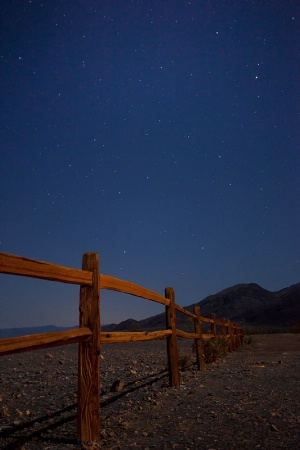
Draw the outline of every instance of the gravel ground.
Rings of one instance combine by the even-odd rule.
[[[166,344],[163,340],[141,343],[107,345],[103,347],[101,366],[101,434],[100,449],[181,449],[221,450],[230,449],[274,449],[299,450],[300,437],[300,335],[284,334],[254,336],[251,345],[245,345],[218,362],[207,365],[207,372],[197,372],[195,365],[181,371],[181,387],[176,389],[168,387],[168,375],[166,371]],[[76,443],[77,357],[77,345],[72,345],[58,348],[0,357],[0,449],[45,450],[79,449],[84,447]],[[189,340],[180,341],[180,359],[182,363],[193,362],[194,357]],[[124,381],[124,389],[120,392],[109,392],[116,379]]]

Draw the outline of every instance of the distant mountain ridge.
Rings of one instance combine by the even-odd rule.
[[[271,292],[254,283],[248,284],[240,284],[227,288],[196,303],[184,307],[184,309],[192,312],[195,305],[201,306],[201,315],[205,317],[210,317],[211,313],[216,313],[218,319],[225,318],[248,327],[275,328],[287,328],[300,321],[300,283],[291,286],[283,289],[277,292]],[[165,314],[163,313],[139,321],[132,319],[128,319],[118,324],[113,324],[102,326],[102,331],[126,331],[134,329],[138,329],[150,331],[164,329],[165,325]],[[177,312],[177,328],[184,330],[189,328],[190,324],[186,315]]]
[[[201,315],[205,317],[210,317],[211,313],[216,313],[218,319],[225,318],[248,327],[258,327],[268,329],[272,328],[285,329],[296,324],[300,325],[300,283],[288,287],[276,292],[271,292],[254,283],[248,284],[238,284],[211,295],[196,303],[189,305],[183,308],[192,312],[195,305],[201,306]],[[117,324],[102,325],[102,331],[130,331],[144,330],[151,331],[165,329],[165,314],[162,313],[142,320],[136,320],[130,318]],[[5,338],[54,331],[62,331],[78,327],[57,327],[49,324],[49,326],[5,329],[0,330],[0,338]],[[191,328],[191,321],[186,315],[177,312],[177,329],[187,330]]]

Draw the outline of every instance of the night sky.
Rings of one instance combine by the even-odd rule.
[[[188,305],[234,284],[255,282],[272,292],[299,282],[300,107],[299,83],[300,65],[300,5],[298,0],[114,1],[110,0],[30,1],[1,1],[0,49],[1,77],[1,130],[0,251],[80,269],[83,252],[99,252],[102,273],[133,282],[163,294],[166,286],[174,287],[177,304]],[[75,286],[0,274],[0,328],[45,325],[71,326],[78,323],[79,286]],[[162,312],[165,308],[157,303],[101,290],[101,323],[119,322],[130,317],[140,319]]]

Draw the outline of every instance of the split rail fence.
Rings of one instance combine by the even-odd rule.
[[[10,274],[80,285],[79,316],[79,328],[58,332],[52,332],[9,338],[0,338],[0,356],[75,343],[79,343],[78,368],[77,440],[81,442],[90,441],[99,443],[100,437],[100,350],[102,344],[120,343],[152,340],[165,338],[167,343],[167,351],[169,378],[169,384],[173,387],[180,387],[180,379],[177,338],[194,339],[196,344],[196,350],[198,369],[205,372],[204,340],[211,339],[221,335],[228,338],[230,352],[242,344],[244,334],[243,327],[225,319],[220,321],[216,319],[216,314],[212,314],[210,318],[201,317],[200,306],[195,306],[193,313],[181,307],[175,303],[174,288],[166,288],[164,296],[133,283],[100,273],[99,257],[97,253],[84,253],[82,260],[82,270],[62,266],[0,252],[0,273]],[[100,289],[106,289],[129,294],[159,303],[165,306],[166,318],[166,329],[160,331],[124,332],[101,332],[100,321]],[[176,328],[176,311],[186,315],[194,321],[194,333],[182,331]],[[210,323],[210,333],[202,334],[202,323]],[[219,326],[220,333],[216,333]]]

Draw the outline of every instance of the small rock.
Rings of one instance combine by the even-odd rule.
[[[8,411],[8,407],[4,406],[3,408],[2,406],[2,409],[0,413],[0,417],[4,418],[5,417],[9,416]]]
[[[16,426],[18,426],[22,425],[22,421],[20,420],[16,420],[12,423]]]
[[[121,392],[123,390],[124,386],[124,380],[116,380],[111,387],[110,391],[113,392]]]

